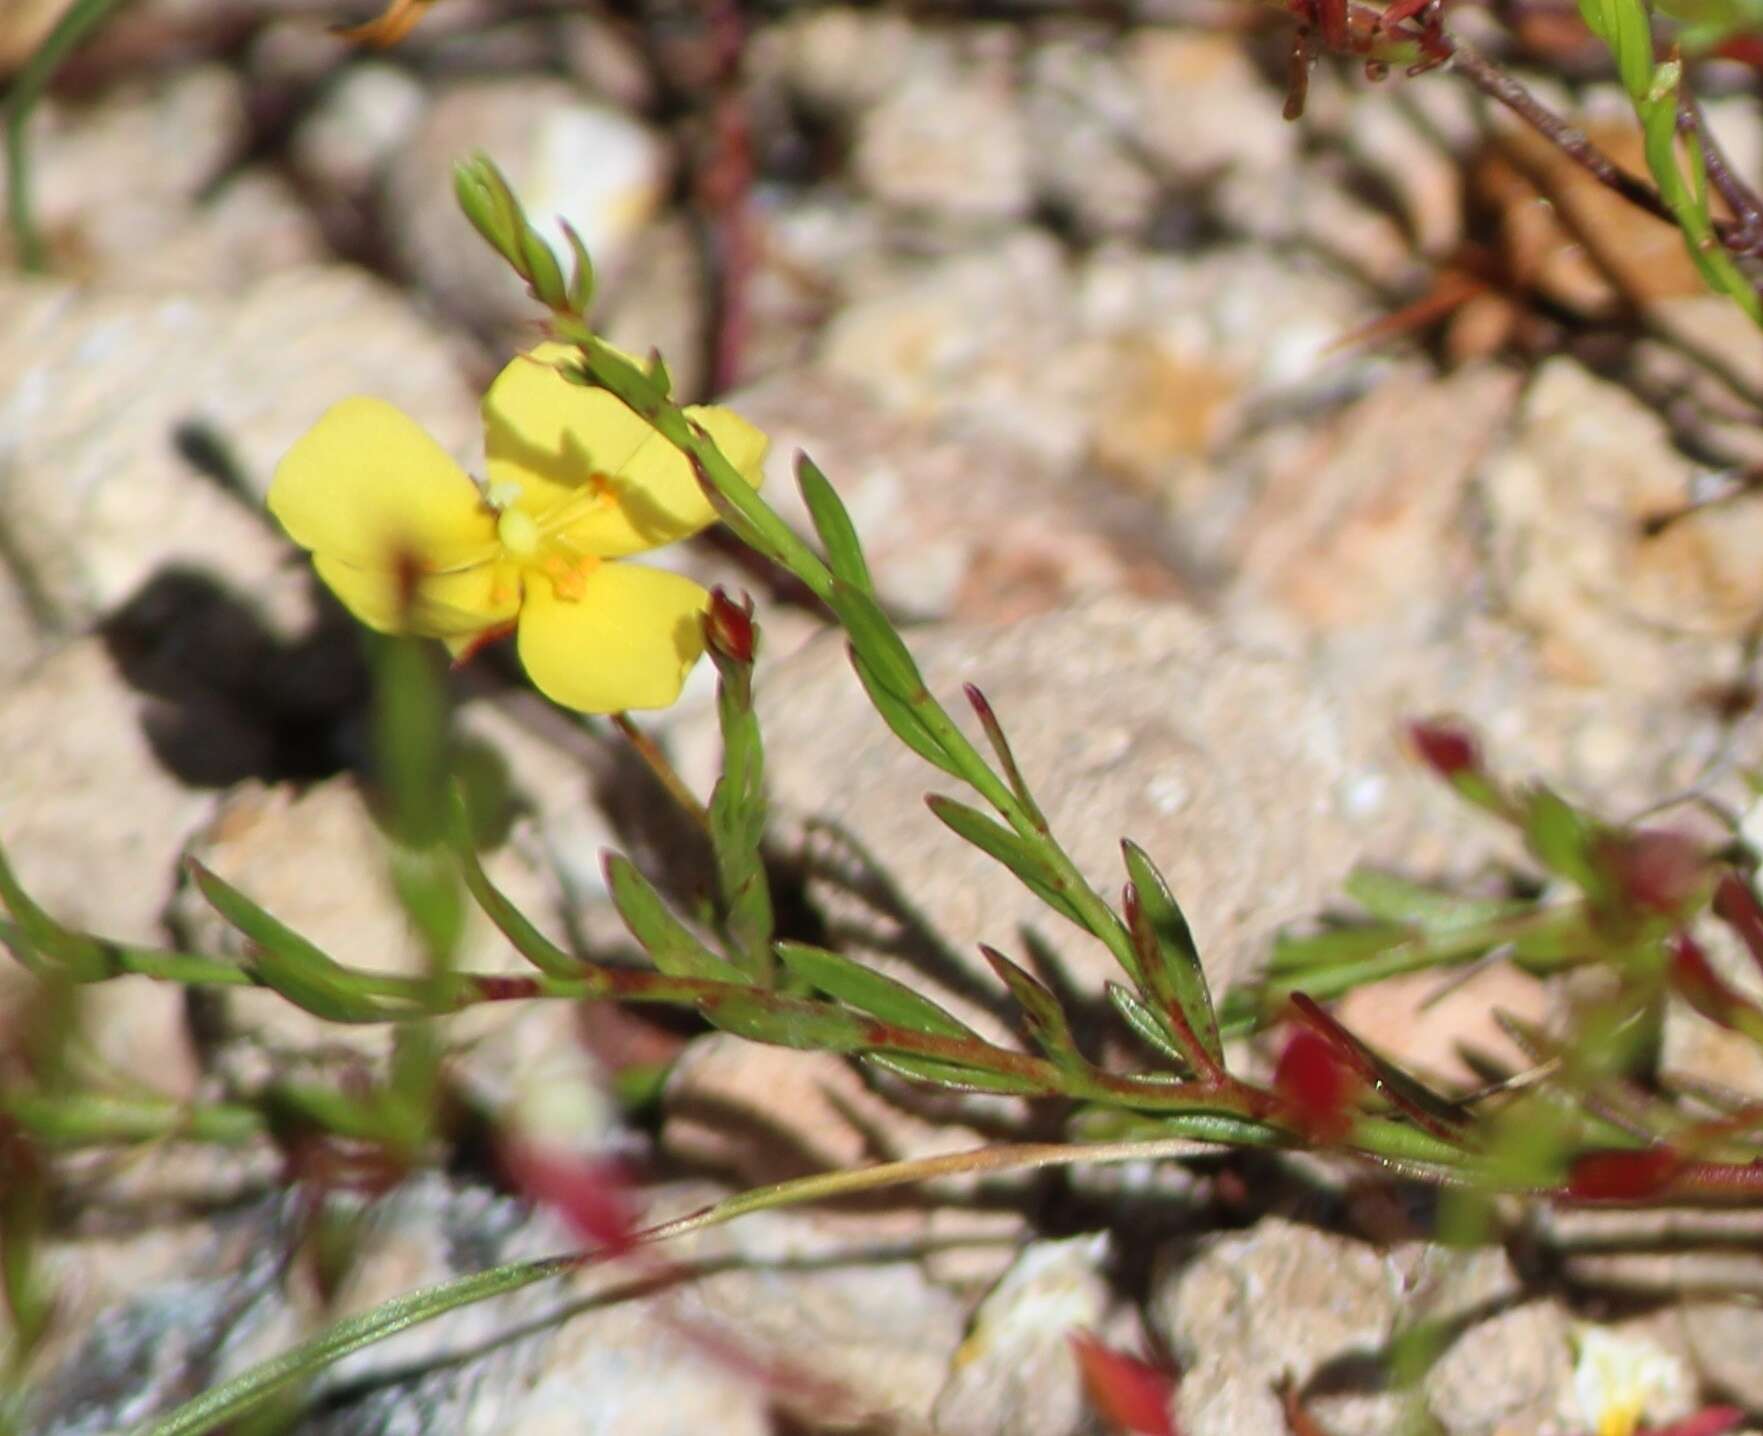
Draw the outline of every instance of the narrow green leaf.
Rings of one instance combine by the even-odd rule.
[[[1548,788],[1538,785],[1524,795],[1524,831],[1530,851],[1545,868],[1571,882],[1594,900],[1604,896],[1605,887],[1590,851],[1597,832],[1597,825]]]
[[[966,684],[964,692],[999,763],[1007,783],[1035,826],[1045,832],[1048,824],[1023,776],[1002,726],[984,693],[975,684]]]
[[[68,1148],[174,1140],[237,1145],[263,1134],[263,1116],[255,1107],[229,1104],[193,1105],[162,1097],[85,1092],[49,1095],[15,1089],[0,1093],[0,1115],[49,1145]]]
[[[77,0],[63,8],[56,23],[9,84],[5,92],[7,193],[8,214],[19,265],[27,273],[38,273],[46,269],[46,249],[36,221],[27,126],[33,112],[68,56],[126,0]]]
[[[1081,1052],[1067,1018],[1053,993],[1027,972],[991,947],[981,943],[980,951],[993,970],[1006,985],[1024,1012],[1031,1035],[1048,1059],[1063,1071],[1082,1073],[1091,1070],[1091,1065]]]
[[[844,955],[808,944],[784,941],[775,944],[776,955],[793,974],[835,1000],[909,1030],[954,1037],[976,1037],[972,1029],[911,988]]]
[[[1404,923],[1377,922],[1328,928],[1316,933],[1304,934],[1281,933],[1276,936],[1267,970],[1270,976],[1294,976],[1360,961],[1414,940],[1417,935],[1414,928]]]
[[[1143,849],[1130,840],[1123,840],[1122,847],[1131,887],[1136,894],[1138,911],[1155,942],[1152,955],[1145,952],[1141,943],[1139,953],[1152,994],[1160,1001],[1175,1003],[1210,1063],[1195,1055],[1196,1067],[1223,1069],[1223,1048],[1209,987],[1196,944],[1186,919],[1164,879]]]
[[[852,646],[868,665],[877,681],[885,690],[904,703],[915,705],[926,692],[922,674],[892,622],[869,592],[835,576],[830,603],[846,631]]]
[[[734,987],[700,1000],[697,1007],[704,1017],[717,1027],[748,1039],[796,1049],[853,1052],[877,1045],[875,1027],[869,1020],[824,1003]]]
[[[379,1142],[387,1136],[380,1105],[371,1098],[314,1083],[284,1082],[274,1086],[264,1095],[273,1130],[280,1124],[292,1123],[305,1128],[316,1128],[336,1136],[363,1142]]]
[[[245,964],[258,981],[315,1016],[342,1023],[372,1023],[415,1015],[418,1010],[412,1003],[387,1002],[369,992],[360,975],[344,967],[196,861],[190,860],[187,865],[204,897],[224,919],[252,942],[255,953]]]
[[[935,1059],[899,1054],[867,1053],[862,1060],[879,1068],[916,1081],[923,1082],[954,1091],[1029,1096],[1046,1095],[1057,1090],[1053,1085],[1038,1083],[1027,1077],[967,1067]]]
[[[750,977],[740,968],[707,948],[670,912],[664,900],[626,857],[613,851],[605,854],[604,865],[612,900],[626,926],[653,961],[657,969],[666,975],[719,981],[745,987]]]
[[[1431,932],[1448,932],[1492,921],[1526,910],[1530,905],[1520,900],[1466,898],[1446,890],[1415,883],[1383,870],[1364,866],[1354,869],[1345,881],[1344,892],[1374,917],[1395,924],[1415,924]]]
[[[898,697],[884,685],[871,666],[852,645],[848,650],[855,671],[873,706],[893,733],[909,748],[938,769],[958,778],[963,775],[912,703]]]
[[[51,958],[64,978],[75,983],[98,982],[113,976],[120,970],[102,940],[67,929],[28,896],[12,871],[3,849],[0,849],[0,900],[16,921],[17,930],[25,940],[23,944],[9,944],[23,965],[36,966],[35,959]]]
[[[830,569],[837,578],[868,595],[874,596],[874,585],[857,533],[843,502],[817,465],[804,453],[798,453],[796,463],[796,478],[812,521],[825,551]]]
[[[552,942],[491,881],[479,861],[473,844],[471,819],[463,800],[459,798],[454,807],[450,839],[466,888],[485,914],[518,952],[542,972],[552,977],[574,979],[583,976],[583,964],[574,956]]]
[[[934,815],[959,836],[1004,865],[1045,904],[1080,927],[1086,927],[1081,913],[1066,895],[1060,878],[1034,845],[1002,825],[973,808],[940,794],[930,794],[924,799]]]
[[[1141,1001],[1130,989],[1115,981],[1108,981],[1104,987],[1107,997],[1131,1030],[1154,1051],[1186,1070],[1190,1070],[1191,1066],[1177,1045],[1172,1041],[1152,1010]]]
[[[577,316],[585,317],[592,308],[596,283],[594,267],[589,253],[575,228],[566,220],[559,220],[571,252],[572,268],[568,289],[569,309]]]

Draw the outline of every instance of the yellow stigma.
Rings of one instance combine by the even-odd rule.
[[[516,559],[530,560],[538,554],[542,535],[537,523],[530,515],[519,509],[509,507],[499,514],[497,522],[498,539],[505,550]]]

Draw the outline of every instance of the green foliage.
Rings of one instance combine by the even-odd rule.
[[[135,972],[190,986],[260,986],[327,1023],[396,1025],[391,1064],[366,1090],[285,1079],[233,1106],[178,1106],[84,1082],[58,1041],[33,1054],[27,1077],[0,1085],[0,1170],[11,1177],[0,1271],[28,1346],[52,1309],[36,1262],[43,1162],[54,1149],[176,1135],[218,1143],[266,1132],[290,1154],[310,1142],[363,1149],[394,1175],[432,1158],[443,1134],[444,1017],[486,1002],[611,1000],[672,1006],[750,1041],[857,1056],[901,1078],[950,1090],[1063,1099],[1078,1109],[1068,1144],[992,1149],[782,1183],[641,1235],[651,1241],[760,1209],[944,1174],[1169,1155],[1180,1142],[1318,1150],[1364,1158],[1482,1196],[1512,1190],[1572,1198],[1753,1200],[1763,1175],[1750,1116],[1712,1131],[1659,1089],[1649,1065],[1663,1003],[1683,999],[1754,1041],[1763,1041],[1763,1019],[1698,964],[1688,933],[1725,891],[1724,918],[1748,935],[1717,858],[1672,835],[1609,825],[1544,787],[1509,789],[1484,770],[1471,742],[1433,732],[1430,760],[1475,811],[1515,828],[1549,885],[1543,897],[1463,897],[1385,873],[1359,872],[1347,887],[1358,914],[1279,941],[1264,979],[1215,1003],[1201,950],[1176,898],[1144,849],[1126,840],[1124,901],[1111,907],[1056,839],[992,707],[975,688],[964,693],[990,758],[936,696],[875,591],[859,537],[832,483],[806,459],[797,472],[822,551],[799,538],[672,399],[664,365],[634,366],[585,326],[593,272],[584,253],[567,280],[494,167],[481,159],[460,171],[459,196],[474,224],[527,283],[581,357],[577,379],[613,393],[683,453],[737,536],[806,585],[842,625],[858,676],[882,718],[906,746],[972,798],[928,797],[933,816],[1113,956],[1124,979],[1106,988],[1121,1028],[1143,1044],[1136,1060],[1088,1053],[1055,990],[990,947],[981,952],[1022,1013],[1029,1044],[994,1042],[933,1000],[847,954],[778,937],[766,860],[765,752],[753,694],[759,635],[749,608],[721,594],[707,618],[706,643],[718,671],[723,771],[702,809],[676,779],[667,786],[701,825],[715,866],[716,899],[690,924],[624,855],[605,861],[610,894],[649,966],[595,963],[550,941],[484,874],[443,690],[426,655],[405,642],[375,643],[377,776],[393,849],[389,876],[430,961],[425,974],[395,978],[343,965],[200,863],[189,868],[199,892],[248,942],[245,959],[132,948],[68,929],[30,899],[0,854],[1,939],[71,1013],[80,987]],[[1502,952],[1538,972],[1599,965],[1616,977],[1616,993],[1564,1041],[1512,1028],[1537,1065],[1527,1083],[1455,1100],[1436,1092],[1345,1029],[1319,1002],[1385,976],[1477,962]],[[364,1313],[146,1426],[146,1436],[191,1436],[239,1421],[350,1351],[462,1305],[579,1268],[587,1255],[499,1269]],[[455,968],[469,897],[533,967],[517,977]],[[1650,104],[1659,82],[1624,0],[1596,12],[1632,90],[1645,77]],[[1286,1028],[1294,1034],[1270,1082],[1225,1041]]]

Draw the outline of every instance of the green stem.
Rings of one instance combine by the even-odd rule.
[[[1548,934],[1552,929],[1570,930],[1585,921],[1583,904],[1550,907],[1439,932],[1423,933],[1361,959],[1270,974],[1257,986],[1232,992],[1221,1015],[1221,1029],[1226,1037],[1244,1037],[1260,1029],[1270,1017],[1280,1011],[1282,999],[1297,990],[1318,1001],[1327,1001],[1360,987],[1405,974],[1465,964],[1503,945]],[[1527,953],[1523,961],[1541,966],[1554,959]]]
[[[457,1309],[585,1268],[606,1257],[607,1253],[580,1253],[512,1264],[408,1294],[334,1326],[313,1339],[240,1375],[136,1431],[135,1436],[200,1436],[251,1412],[278,1392],[306,1380],[352,1352]],[[1084,1145],[1018,1144],[816,1175],[740,1193],[710,1207],[638,1233],[633,1240],[643,1246],[715,1227],[756,1211],[781,1208],[949,1176],[1031,1170],[1056,1166],[1167,1159],[1194,1155],[1198,1143],[1185,1137]]]
[[[34,217],[27,132],[29,117],[65,60],[84,39],[126,0],[77,0],[46,37],[14,81],[7,96],[6,147],[8,170],[8,214],[21,269],[34,273],[46,270],[46,252]]]
[[[843,607],[841,590],[832,572],[653,379],[610,348],[579,321],[560,314],[557,328],[580,349],[587,374],[638,414],[687,457],[698,474],[735,511],[757,550],[785,567],[838,614]],[[1129,934],[1113,909],[1098,895],[1031,805],[1023,804],[932,694],[922,690],[911,699],[926,727],[960,776],[998,812],[1018,835],[1034,845],[1057,876],[1062,892],[1082,918],[1084,927],[1107,946],[1125,972],[1137,980],[1138,964]]]
[[[135,974],[191,986],[249,986],[252,981],[250,974],[234,962],[209,956],[109,942],[99,939],[106,963],[113,971],[107,975]],[[0,946],[6,946],[26,966],[41,965],[41,959],[29,956],[32,946],[20,925],[0,918]]]
[[[563,1256],[499,1267],[461,1280],[415,1291],[337,1324],[316,1337],[207,1392],[139,1430],[139,1436],[201,1436],[258,1409],[269,1398],[352,1353],[456,1309],[505,1294],[570,1271],[583,1264],[579,1257]]]
[[[262,1134],[266,1128],[261,1114],[247,1106],[232,1104],[193,1106],[158,1097],[130,1097],[89,1094],[53,1096],[16,1092],[0,1092],[0,1113],[40,1140],[57,1147],[79,1147],[169,1139],[200,1141],[236,1146]]]

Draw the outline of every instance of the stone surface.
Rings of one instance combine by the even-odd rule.
[[[654,133],[624,112],[586,100],[574,87],[558,81],[513,78],[461,82],[438,97],[398,155],[388,179],[387,207],[395,250],[419,286],[448,314],[482,330],[526,333],[543,316],[523,284],[459,213],[453,187],[454,164],[480,151],[492,155],[525,206],[529,219],[550,242],[567,277],[572,262],[561,224],[573,225],[593,257],[602,295],[616,287],[618,273],[664,193],[670,168],[666,148]],[[592,154],[593,164],[581,164],[580,156]]]
[[[1063,1436],[1084,1429],[1088,1407],[1071,1341],[1075,1335],[1099,1331],[1116,1301],[1103,1270],[1110,1253],[1106,1233],[1028,1244],[976,1311],[933,1412],[937,1436],[987,1436],[1006,1430],[1017,1436]]]
[[[1397,1267],[1370,1247],[1269,1217],[1248,1232],[1204,1239],[1191,1259],[1156,1276],[1150,1314],[1184,1370],[1177,1406],[1182,1429],[1194,1436],[1277,1436],[1286,1429],[1275,1386],[1289,1379],[1304,1395],[1306,1408],[1327,1429],[1351,1430],[1365,1436],[1399,1430],[1402,1398],[1384,1390],[1380,1361],[1401,1307]]]
[[[1443,380],[1415,365],[1393,374],[1319,430],[1301,452],[1273,473],[1242,533],[1234,600],[1249,606],[1277,604],[1310,628],[1329,629],[1403,617],[1420,632],[1456,608],[1478,577],[1471,481],[1488,451],[1498,443],[1519,395],[1517,377],[1491,366],[1466,368]]]
[[[1193,185],[1229,178],[1245,187],[1263,185],[1293,164],[1302,132],[1282,119],[1280,95],[1255,81],[1253,68],[1239,41],[1227,35],[1184,33],[1176,28],[1143,28],[1132,33],[1125,48],[1125,65],[1142,114],[1138,136],[1167,176]]]
[[[180,847],[213,808],[213,795],[184,787],[160,764],[142,722],[146,702],[121,679],[101,640],[89,637],[67,645],[0,694],[0,837],[21,884],[34,899],[67,925],[133,943],[163,945],[161,916],[177,877]]]
[[[1532,1065],[1498,1022],[1501,1013],[1545,1029],[1560,1005],[1549,985],[1502,961],[1471,972],[1450,969],[1400,976],[1355,989],[1339,1002],[1334,1014],[1357,1036],[1405,1069],[1454,1088],[1472,1089],[1482,1084],[1474,1068],[1464,1058],[1465,1051],[1492,1058],[1517,1072]]]
[[[1370,314],[1354,289],[1309,260],[1278,261],[1254,250],[1165,257],[1107,245],[1080,263],[1067,259],[1045,233],[1025,226],[1000,238],[985,251],[857,268],[849,301],[826,328],[820,359],[831,373],[858,382],[887,407],[1030,449],[1056,470],[1074,470],[1086,460],[1180,504],[1210,480],[1203,460],[1248,425],[1300,414],[1363,387],[1384,365],[1364,355],[1331,355],[1331,345]]]
[[[959,685],[972,681],[987,694],[1056,833],[1099,891],[1113,895],[1122,881],[1117,842],[1128,834],[1145,846],[1184,905],[1217,986],[1250,972],[1278,928],[1335,904],[1341,880],[1357,862],[1381,862],[1421,876],[1467,875],[1490,858],[1515,856],[1508,836],[1466,815],[1402,750],[1399,722],[1449,706],[1483,729],[1498,768],[1515,776],[1543,773],[1603,811],[1619,811],[1692,776],[1723,740],[1713,716],[1673,703],[1639,704],[1544,681],[1514,636],[1472,625],[1447,656],[1420,657],[1372,629],[1311,655],[1174,606],[1111,598],[1008,626],[944,625],[907,634],[931,691],[965,719]],[[981,940],[1014,952],[1025,924],[1055,949],[1081,986],[1094,991],[1115,969],[1106,954],[1040,905],[995,864],[942,829],[909,796],[930,789],[972,800],[897,742],[870,709],[837,641],[823,640],[761,674],[760,701],[774,806],[810,876],[810,896],[831,924],[831,938],[915,981],[949,982],[968,1004],[996,991],[971,954]],[[714,737],[702,723],[678,736],[689,771],[704,773]]]
[[[1643,691],[1730,680],[1735,670],[1736,643],[1763,611],[1757,556],[1763,545],[1763,500],[1747,496],[1654,529],[1653,522],[1681,511],[1690,492],[1693,470],[1670,443],[1661,420],[1618,387],[1594,378],[1569,359],[1547,362],[1529,385],[1513,438],[1489,462],[1484,481],[1488,509],[1490,571],[1500,600],[1516,621],[1532,630],[1548,667],[1569,679]]]
[[[349,269],[299,267],[261,282],[237,296],[81,291],[55,283],[13,281],[0,300],[11,320],[0,340],[0,371],[14,378],[0,398],[0,525],[8,534],[11,560],[28,575],[57,624],[71,630],[112,611],[165,569],[193,570],[259,607],[261,620],[285,633],[303,621],[305,584],[277,577],[288,548],[255,506],[283,453],[329,404],[354,393],[371,393],[397,404],[463,459],[478,442],[474,399],[454,371],[443,337],[379,283]],[[194,439],[220,449],[247,495],[244,501],[201,472],[189,454]]]
[[[812,458],[842,497],[858,528],[880,593],[895,612],[914,618],[1008,619],[1045,611],[1082,597],[1121,592],[1168,595],[1178,588],[1174,557],[1160,550],[1159,517],[1152,504],[1129,492],[1095,495],[1018,447],[940,435],[932,426],[888,412],[855,386],[811,369],[795,369],[741,393],[733,402],[772,437],[765,491],[770,502],[806,537],[813,529],[793,472],[798,452]]]
[[[711,1034],[692,1041],[670,1073],[666,1095],[667,1123],[663,1138],[670,1153],[693,1167],[727,1174],[744,1186],[759,1186],[872,1161],[925,1157],[980,1146],[980,1135],[956,1125],[931,1123],[891,1104],[867,1086],[856,1070],[837,1054],[793,1051],[745,1041],[725,1034]]]
[[[960,1306],[923,1279],[909,1257],[810,1215],[770,1214],[673,1242],[655,1260],[601,1266],[457,1311],[356,1353],[320,1376],[310,1397],[324,1404],[303,1423],[317,1436],[401,1436],[433,1431],[712,1433],[716,1436],[762,1436],[778,1408],[824,1424],[856,1428],[867,1420],[924,1421],[960,1335]],[[493,1264],[554,1254],[573,1245],[559,1222],[485,1190],[426,1175],[369,1210],[354,1263],[328,1311],[319,1305],[305,1265],[277,1272],[274,1254],[290,1234],[288,1216],[276,1203],[255,1203],[221,1223],[206,1250],[185,1251],[179,1279],[150,1286],[94,1323],[88,1339],[42,1387],[36,1429],[46,1436],[81,1436],[119,1429],[182,1398],[194,1372],[221,1380],[309,1335],[313,1324]],[[715,1191],[698,1186],[657,1193],[655,1216],[679,1214],[713,1199]]]
[[[304,118],[291,139],[291,159],[315,182],[341,194],[360,197],[368,193],[420,122],[428,99],[420,82],[406,71],[386,63],[370,62],[351,66],[330,86],[321,103]]]
[[[1539,1299],[1512,1306],[1475,1325],[1450,1344],[1425,1376],[1426,1407],[1451,1436],[1542,1436],[1562,1429],[1580,1414],[1570,1404],[1572,1369],[1571,1325],[1559,1306],[1551,1300]]]
[[[1046,39],[1025,56],[1023,102],[1032,176],[1041,200],[1090,236],[1131,237],[1144,233],[1153,219],[1159,196],[1158,180],[1136,144],[1141,105],[1109,32],[1100,28]]]
[[[60,922],[76,930],[149,946],[165,945],[161,917],[176,878],[181,844],[212,808],[212,796],[182,787],[159,761],[143,722],[148,703],[125,684],[99,640],[85,638],[46,659],[0,693],[0,844],[26,893]],[[80,1031],[100,1074],[108,1067],[113,1079],[173,1098],[188,1099],[197,1085],[198,1071],[180,987],[140,977],[125,977],[84,989],[80,995]],[[27,1000],[11,956],[0,953],[0,979],[11,1005]]]
[[[1022,217],[1031,201],[1029,136],[1015,93],[1013,38],[1006,26],[977,32],[961,54],[954,45],[922,46],[901,84],[886,93],[860,118],[852,158],[854,177],[885,204],[960,220],[1006,221]]]
[[[785,23],[756,37],[753,60],[760,74],[774,66],[780,79],[808,104],[823,112],[845,115],[878,102],[896,86],[915,57],[916,30],[907,17],[895,12],[835,4],[792,15]]]
[[[220,64],[191,67],[159,82],[122,87],[86,106],[49,101],[36,114],[32,128],[35,218],[58,257],[91,271],[129,273],[137,260],[184,226],[202,188],[218,178],[245,138],[246,94],[238,77]]]
[[[387,842],[351,778],[336,778],[304,790],[248,784],[235,789],[191,845],[192,857],[345,967],[413,977],[427,971],[427,957],[389,883]],[[340,1027],[307,1014],[273,991],[254,989],[227,991],[221,999],[227,1035],[288,1055],[318,1054],[327,1049],[384,1052],[393,1036],[388,1026]],[[541,1056],[532,1039],[543,1028],[517,1020],[530,1004],[482,1005],[447,1022],[448,1037],[468,1048],[458,1058],[463,1080],[472,1086],[474,1070],[500,1071]],[[483,856],[490,879],[542,930],[555,929],[554,895],[539,872],[510,847]],[[532,971],[478,908],[468,902],[468,918],[454,960],[462,970],[509,973]],[[178,921],[198,950],[244,957],[250,945],[190,887],[178,898]],[[567,1027],[556,1037],[571,1041]]]

